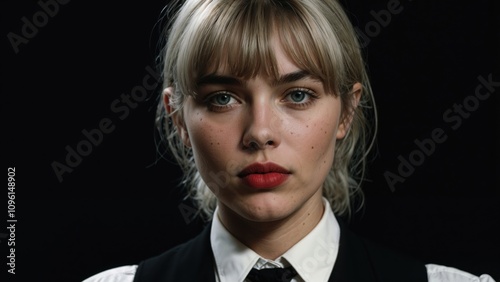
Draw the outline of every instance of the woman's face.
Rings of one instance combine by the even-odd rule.
[[[336,140],[344,137],[347,128],[341,121],[341,101],[331,93],[326,93],[322,82],[299,68],[287,57],[277,42],[273,47],[279,68],[280,78],[277,82],[263,75],[247,80],[234,76],[221,67],[214,73],[201,78],[198,83],[197,96],[187,98],[183,107],[182,118],[174,117],[184,143],[192,148],[196,164],[201,176],[218,199],[220,213],[230,212],[247,220],[265,222],[282,219],[313,205],[319,205],[321,209],[322,185],[332,165]]]

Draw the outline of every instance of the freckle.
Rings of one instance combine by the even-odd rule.
[[[326,164],[326,160],[324,160],[325,165]]]
[[[295,133],[291,132],[289,133],[292,135]]]
[[[307,128],[309,128],[309,125],[306,125]]]
[[[312,146],[311,149],[314,149],[314,146]]]
[[[212,145],[213,145],[213,142],[209,143]]]
[[[201,121],[204,119],[200,118],[200,122]]]
[[[302,225],[305,225],[305,223],[304,221]]]
[[[219,141],[218,143],[217,141],[217,145],[220,145]]]
[[[325,136],[327,133],[327,131],[324,131]]]

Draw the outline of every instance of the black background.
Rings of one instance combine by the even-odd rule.
[[[183,192],[176,187],[180,175],[177,166],[165,160],[159,160],[155,142],[154,115],[159,87],[126,115],[112,110],[111,105],[123,94],[127,95],[149,75],[146,66],[154,67],[157,22],[165,1],[107,1],[103,3],[75,0],[59,5],[59,10],[15,52],[7,34],[23,35],[23,16],[33,23],[33,15],[42,10],[37,1],[2,1],[2,119],[3,169],[14,166],[16,170],[16,271],[15,281],[79,281],[107,268],[136,263],[195,236],[202,226],[200,221],[191,218],[191,204],[182,200]],[[390,1],[344,1],[355,26],[371,35],[364,50],[378,106],[380,122],[376,150],[364,188],[366,196],[365,208],[352,218],[351,227],[360,234],[373,240],[408,253],[426,262],[451,266],[477,274],[487,273],[500,280],[499,184],[499,87],[464,118],[459,126],[443,118],[443,114],[474,95],[480,76],[500,82],[498,74],[500,30],[495,18],[500,11],[496,1],[400,1],[400,13],[393,14],[387,23],[377,24],[373,11],[380,14]],[[115,127],[76,166],[59,181],[52,167],[53,162],[65,163],[67,145],[74,149],[85,139],[82,130],[92,131],[107,117]],[[427,140],[438,127],[448,136],[413,172],[391,190],[383,175],[388,171],[398,174],[399,156],[407,160],[418,148],[414,140]],[[0,238],[2,274],[7,273],[6,258],[9,254],[5,239]],[[3,197],[3,216],[0,221],[6,223],[7,197]],[[0,233],[8,233],[2,226]]]

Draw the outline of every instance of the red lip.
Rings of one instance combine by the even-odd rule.
[[[272,163],[255,163],[248,166],[241,171],[238,175],[246,184],[254,188],[261,189],[265,189],[272,188],[278,186],[287,180],[291,172],[288,170],[276,164]]]

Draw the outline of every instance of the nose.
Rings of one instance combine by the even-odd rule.
[[[248,114],[245,123],[245,129],[243,137],[243,148],[249,150],[260,150],[278,147],[281,141],[280,134],[280,129],[281,121],[276,111],[268,101],[261,101],[249,107]]]

